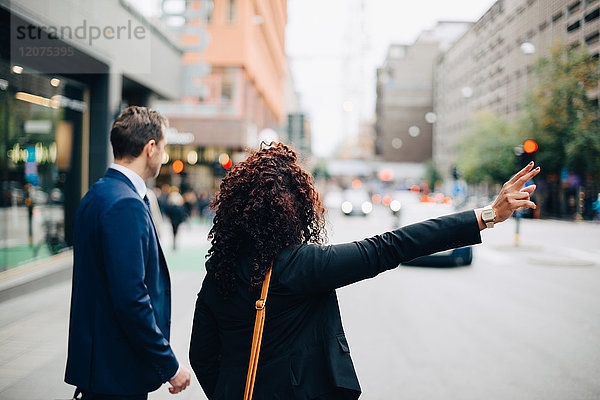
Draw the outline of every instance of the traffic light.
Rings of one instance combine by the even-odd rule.
[[[224,153],[223,153],[219,155],[219,162],[222,167],[227,170],[232,167],[232,161],[228,154]]]
[[[534,153],[537,151],[538,147],[537,143],[534,141],[529,139],[524,142],[523,147],[525,153],[530,154]]]
[[[454,180],[458,180],[459,179],[459,175],[458,168],[456,166],[452,166],[451,172]]]
[[[175,160],[172,165],[172,168],[175,173],[179,174],[183,171],[184,167],[184,165],[182,161],[180,160]]]
[[[535,156],[537,152],[538,148],[538,144],[534,140],[526,139],[523,144],[515,149],[515,154],[517,155],[520,167],[522,168],[531,162],[535,160]]]

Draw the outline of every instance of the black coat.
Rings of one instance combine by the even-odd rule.
[[[170,220],[173,226],[178,226],[182,223],[185,222],[189,215],[186,210],[184,206],[174,205],[166,205],[166,213]]]
[[[478,225],[474,211],[467,211],[412,225],[356,242],[323,246],[306,244],[285,248],[275,259],[266,309],[266,317],[253,399],[357,399],[361,392],[342,325],[335,289],[375,276],[384,271],[395,268],[400,262],[439,251],[482,242]],[[190,362],[208,399],[240,400],[243,396],[250,354],[255,315],[255,302],[259,295],[248,291],[250,277],[249,257],[241,255],[238,259],[236,290],[226,301],[218,294],[216,282],[209,277],[205,278],[196,303],[190,350]]]

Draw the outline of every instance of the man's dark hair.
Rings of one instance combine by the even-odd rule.
[[[145,107],[135,106],[130,106],[121,112],[114,122],[111,130],[110,139],[113,149],[113,154],[116,159],[131,158],[137,158],[141,153],[144,147],[149,141],[154,139],[158,143],[163,137],[163,131],[162,126],[168,127],[168,123],[167,119],[154,110]]]

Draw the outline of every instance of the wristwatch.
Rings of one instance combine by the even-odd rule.
[[[487,206],[489,207],[485,207],[482,211],[482,219],[485,224],[486,224],[487,228],[493,228],[495,220],[496,214],[494,210],[491,206]]]

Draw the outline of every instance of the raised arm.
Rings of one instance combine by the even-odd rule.
[[[359,241],[328,246],[304,245],[285,250],[277,260],[273,273],[276,281],[295,292],[304,293],[326,291],[334,289],[375,276],[384,271],[395,268],[402,262],[421,256],[452,248],[475,244],[481,242],[477,218],[473,210],[429,220],[397,229]]]
[[[322,246],[307,244],[289,248],[283,251],[278,258],[273,272],[275,280],[292,292],[303,293],[326,291],[334,289],[375,276],[384,271],[395,268],[402,262],[440,251],[480,243],[480,230],[487,228],[481,217],[482,209],[475,209],[425,221],[358,241],[338,245]],[[523,185],[539,173],[539,168],[532,169],[534,164],[530,164],[505,183],[492,205],[496,215],[494,223],[499,223],[509,218],[515,210],[521,207],[535,208],[535,204],[528,197],[535,189],[535,185],[522,189]]]

